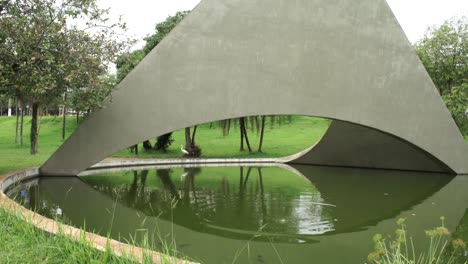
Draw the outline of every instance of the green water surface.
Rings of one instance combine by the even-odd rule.
[[[377,233],[394,234],[396,220],[401,217],[407,217],[408,228],[418,248],[423,248],[426,242],[424,231],[440,224],[439,216],[446,216],[446,226],[460,236],[466,236],[466,229],[468,201],[468,177],[440,174],[302,166],[286,167],[245,165],[229,167],[160,168],[148,167],[137,170],[102,171],[97,174],[73,178],[63,177],[41,177],[22,183],[8,190],[7,194],[26,206],[50,218],[56,218],[63,222],[123,241],[130,241],[159,250],[168,244],[182,255],[203,263],[365,263],[367,255],[373,250],[372,236]]]

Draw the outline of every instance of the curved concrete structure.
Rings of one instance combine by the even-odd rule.
[[[340,121],[334,121],[320,142],[299,157],[294,156],[284,161],[299,164],[309,164],[331,166],[370,168],[391,169],[436,172],[452,172],[449,167],[426,152],[409,143],[377,130],[354,124]]]
[[[300,163],[337,165],[376,168],[440,171],[463,174],[468,172],[468,147],[432,82],[385,0],[299,0],[295,1],[269,0],[203,0],[120,84],[105,108],[91,115],[67,141],[41,168],[41,173],[51,175],[75,175],[119,150],[153,137],[192,125],[241,116],[282,114],[320,116],[355,124],[348,127],[345,134],[352,131],[354,140],[343,145],[321,143],[320,149],[300,159]],[[352,162],[346,161],[346,157],[352,158]]]

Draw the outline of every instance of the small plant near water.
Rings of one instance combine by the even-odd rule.
[[[375,250],[368,255],[368,262],[375,264],[449,264],[468,263],[463,255],[466,247],[465,242],[460,239],[451,240],[449,231],[444,225],[444,217],[441,217],[441,226],[425,232],[430,241],[427,251],[419,254],[415,252],[413,241],[411,237],[407,238],[407,232],[404,218],[398,219],[397,224],[398,228],[395,233],[395,237],[387,241],[379,234],[375,235],[373,239],[375,246]]]

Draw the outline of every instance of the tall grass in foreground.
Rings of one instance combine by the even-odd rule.
[[[464,250],[466,246],[464,241],[460,239],[456,239],[450,242],[450,233],[444,225],[444,218],[441,217],[441,226],[425,232],[430,241],[427,251],[420,254],[415,253],[414,245],[411,237],[407,238],[407,232],[405,223],[405,219],[398,219],[397,224],[398,228],[395,233],[395,237],[387,241],[379,234],[375,235],[373,239],[375,244],[375,251],[368,255],[368,262],[379,264],[449,264],[468,263],[464,255]]]
[[[138,263],[137,261],[128,256],[121,257],[117,257],[108,246],[103,252],[96,249],[84,238],[84,232],[79,241],[74,241],[69,238],[62,232],[56,235],[50,234],[40,229],[29,223],[25,217],[20,215],[14,215],[0,208],[0,259],[1,263],[104,263],[131,264]]]

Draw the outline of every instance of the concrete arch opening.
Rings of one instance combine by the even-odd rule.
[[[352,123],[329,118],[320,118],[330,122],[329,128],[322,132],[323,134],[320,139],[310,140],[310,146],[302,151],[285,157],[279,157],[278,161],[283,163],[318,165],[345,167],[418,171],[453,173],[455,172],[435,157],[425,151],[402,139],[384,132],[364,126]],[[100,150],[101,156],[89,160],[73,173],[75,175],[119,151],[140,142],[152,138],[162,135],[147,129],[139,129],[140,135],[138,138],[120,138],[120,140],[116,140],[106,152]],[[188,123],[181,127],[174,127],[170,132],[188,127],[192,127],[200,124],[192,123]],[[60,174],[51,174],[46,170],[43,169],[43,174],[50,175],[62,175]],[[205,123],[217,122],[213,120]],[[220,120],[230,119],[224,118]]]
[[[438,172],[456,174],[453,170],[435,157],[407,141],[379,130],[353,123],[338,120],[331,118],[319,117],[319,120],[328,121],[330,126],[326,129],[320,128],[308,131],[317,135],[310,135],[310,144],[304,145],[304,149],[286,156],[276,157],[281,162],[293,164],[300,164],[317,165],[339,167],[347,167],[415,171]],[[191,124],[187,127],[199,126],[218,122],[223,120],[218,120],[200,124]],[[143,140],[132,142],[127,148]],[[210,156],[207,158],[223,158],[218,156]],[[231,121],[233,126],[237,126],[236,121]],[[183,141],[173,143],[177,146]],[[315,116],[306,116],[312,118],[318,118]],[[253,146],[256,142],[251,140]],[[278,117],[287,115],[276,115]],[[183,130],[183,128],[179,128],[176,130]],[[156,137],[153,136],[144,140]]]

